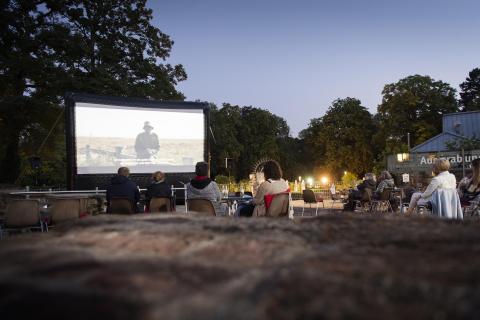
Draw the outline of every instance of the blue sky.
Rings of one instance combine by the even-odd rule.
[[[147,3],[153,10],[153,23],[175,41],[168,63],[183,63],[189,78],[176,87],[190,100],[210,101],[220,106],[223,102],[260,107],[286,119],[294,136],[307,127],[310,119],[321,117],[336,98],[356,97],[374,114],[381,99],[381,92],[384,85],[414,74],[429,75],[435,79],[445,81],[458,90],[458,85],[465,80],[469,71],[480,66],[480,1],[468,0],[367,1],[357,0],[316,1],[300,0],[296,1],[250,0],[237,1],[219,0],[152,0]]]

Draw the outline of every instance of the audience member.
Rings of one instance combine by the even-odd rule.
[[[289,190],[289,186],[282,177],[282,170],[278,162],[273,160],[270,160],[264,163],[263,169],[265,181],[260,184],[254,198],[250,202],[250,203],[239,206],[236,215],[249,217],[254,216],[258,217],[266,215],[266,208],[264,199],[265,195],[270,195],[285,192]]]
[[[153,182],[148,186],[145,195],[146,206],[148,210],[150,207],[150,202],[153,197],[166,197],[171,198],[172,194],[171,188],[165,181],[165,175],[162,171],[157,171],[152,174],[152,178]]]
[[[480,157],[472,161],[472,176],[463,178],[460,182],[457,190],[462,204],[469,205],[471,201],[480,196]]]
[[[406,213],[408,214],[412,214],[417,205],[426,205],[430,200],[433,192],[439,189],[456,189],[456,180],[455,176],[448,171],[450,168],[450,162],[445,159],[436,159],[433,166],[433,172],[435,176],[427,187],[423,193],[417,192],[412,195],[408,209]]]
[[[195,171],[196,175],[187,185],[187,198],[198,198],[207,199],[211,201],[215,209],[217,215],[225,215],[226,213],[227,207],[226,203],[220,203],[222,196],[218,186],[216,182],[211,180],[208,176],[208,164],[205,162],[198,162],[195,167]]]
[[[391,175],[388,171],[382,171],[379,178],[379,182],[376,191],[377,196],[378,196],[382,193],[385,188],[394,188],[395,186],[394,180]]]
[[[370,190],[372,195],[375,192],[376,188],[376,182],[375,175],[372,173],[366,173],[362,182],[354,189],[350,190],[347,201],[344,206],[344,210],[347,211],[353,211],[355,208],[355,201],[357,200],[361,200],[363,192],[365,192],[366,189]]]
[[[136,212],[138,212],[138,208],[137,204],[140,199],[140,193],[137,185],[132,181],[128,178],[130,173],[129,168],[125,167],[120,167],[118,170],[118,174],[111,179],[111,185],[107,189],[106,193],[107,207],[107,212],[111,212],[109,211],[111,198],[118,197],[127,198],[131,201]]]

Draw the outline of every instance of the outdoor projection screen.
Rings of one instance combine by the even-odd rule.
[[[76,175],[93,174],[115,174],[118,168],[124,166],[129,167],[131,173],[151,173],[158,170],[179,173],[194,172],[196,162],[205,160],[205,134],[206,118],[204,104],[175,102],[152,102],[147,100],[111,99],[104,101],[73,101],[73,107],[72,128],[75,162]]]

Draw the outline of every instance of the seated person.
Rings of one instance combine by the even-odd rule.
[[[227,205],[221,202],[222,195],[216,182],[211,180],[208,176],[208,164],[205,162],[198,162],[195,167],[195,171],[196,175],[186,186],[187,190],[187,199],[198,198],[207,199],[211,201],[215,209],[216,215],[225,215],[227,210]]]
[[[118,170],[118,174],[111,179],[111,185],[107,188],[106,192],[107,210],[110,214],[110,202],[113,197],[118,197],[127,198],[133,203],[134,211],[138,213],[138,208],[137,204],[140,199],[140,193],[137,185],[132,181],[128,178],[130,173],[129,168],[125,167],[120,167]]]
[[[435,176],[431,181],[427,188],[423,193],[417,192],[412,195],[408,209],[405,214],[412,214],[417,205],[425,205],[429,202],[434,191],[438,189],[456,189],[456,180],[455,176],[448,171],[450,168],[450,162],[445,159],[436,159],[433,165],[433,172]]]
[[[394,180],[391,175],[388,171],[382,171],[379,178],[379,182],[377,188],[375,192],[375,197],[379,197],[382,193],[385,188],[394,188],[395,186]]]
[[[354,189],[350,191],[348,197],[347,202],[344,206],[344,210],[354,210],[355,206],[355,201],[357,200],[361,200],[362,198],[362,194],[366,189],[370,189],[372,196],[377,189],[376,185],[376,181],[375,176],[373,173],[366,173],[364,177],[364,179],[358,186],[357,184],[356,190]]]
[[[479,158],[472,161],[472,176],[463,178],[460,182],[457,189],[462,205],[470,205],[471,202],[477,198],[480,200],[480,158]]]
[[[165,174],[160,171],[155,171],[152,175],[153,182],[148,186],[145,194],[146,206],[148,210],[150,207],[150,202],[153,197],[167,197],[171,199],[172,195],[172,191],[170,186],[165,182]]]
[[[265,195],[270,195],[289,191],[289,187],[285,180],[282,177],[282,171],[278,161],[270,160],[264,164],[263,170],[266,181],[262,182],[259,186],[254,198],[249,203],[240,205],[236,213],[237,216],[244,216],[249,217],[254,216],[258,217],[266,215],[266,208],[264,199]]]

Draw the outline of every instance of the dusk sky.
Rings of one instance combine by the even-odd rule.
[[[198,100],[213,102],[219,106],[224,102],[244,106],[249,105],[266,109],[286,120],[294,137],[309,125],[310,119],[321,117],[336,98],[356,97],[374,114],[381,99],[381,92],[384,85],[414,74],[428,75],[448,83],[458,91],[458,85],[465,80],[469,71],[480,66],[480,0],[440,0],[366,1],[358,0],[314,1],[300,0],[296,1],[250,0],[235,1],[219,0],[152,0],[148,3],[154,11],[154,24],[173,39],[175,43],[168,62],[174,64],[180,63],[184,65],[189,78],[176,87],[191,101]]]

